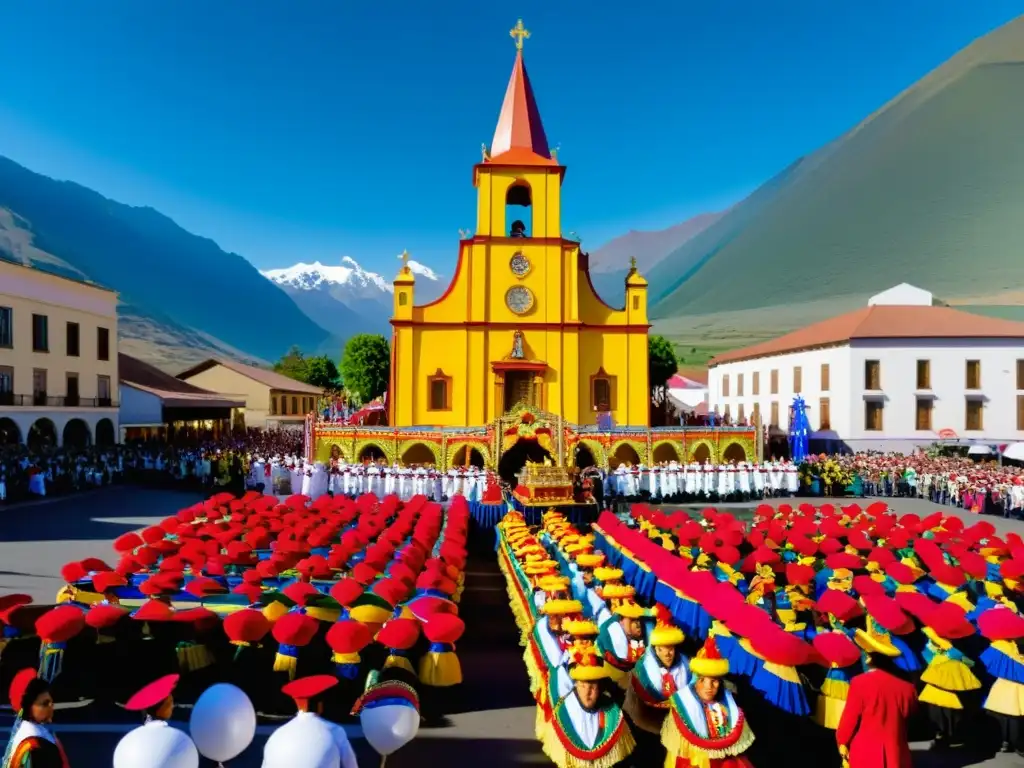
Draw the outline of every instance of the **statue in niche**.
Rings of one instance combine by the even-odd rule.
[[[514,332],[512,351],[510,355],[511,359],[524,359],[524,350],[523,335],[521,331],[518,330]]]

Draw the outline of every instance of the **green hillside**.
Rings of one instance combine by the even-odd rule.
[[[795,163],[665,259],[648,274],[655,327],[679,341],[700,340],[703,345],[744,345],[862,305],[869,296],[904,281],[927,289],[953,304],[1014,305],[1024,296],[1024,144],[1024,16],[972,44],[842,137]]]

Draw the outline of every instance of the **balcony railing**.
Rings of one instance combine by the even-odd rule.
[[[49,396],[44,393],[35,393],[31,395],[23,395],[6,392],[0,392],[0,407],[39,407],[62,408],[118,408],[118,403],[109,398],[86,398],[75,396]]]

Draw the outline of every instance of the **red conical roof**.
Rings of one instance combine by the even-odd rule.
[[[490,156],[487,162],[508,165],[557,165],[551,154],[539,112],[524,62],[522,48],[516,51],[515,61],[490,149]]]

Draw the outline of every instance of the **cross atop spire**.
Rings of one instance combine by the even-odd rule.
[[[516,56],[489,153],[483,162],[507,165],[521,165],[532,166],[539,165],[554,166],[559,164],[552,156],[523,59],[523,41],[531,35],[520,19],[509,33],[516,43]]]
[[[510,36],[515,39],[515,44],[518,51],[523,49],[524,40],[530,38],[530,31],[525,28],[522,19],[519,19],[514,27],[510,31]]]

